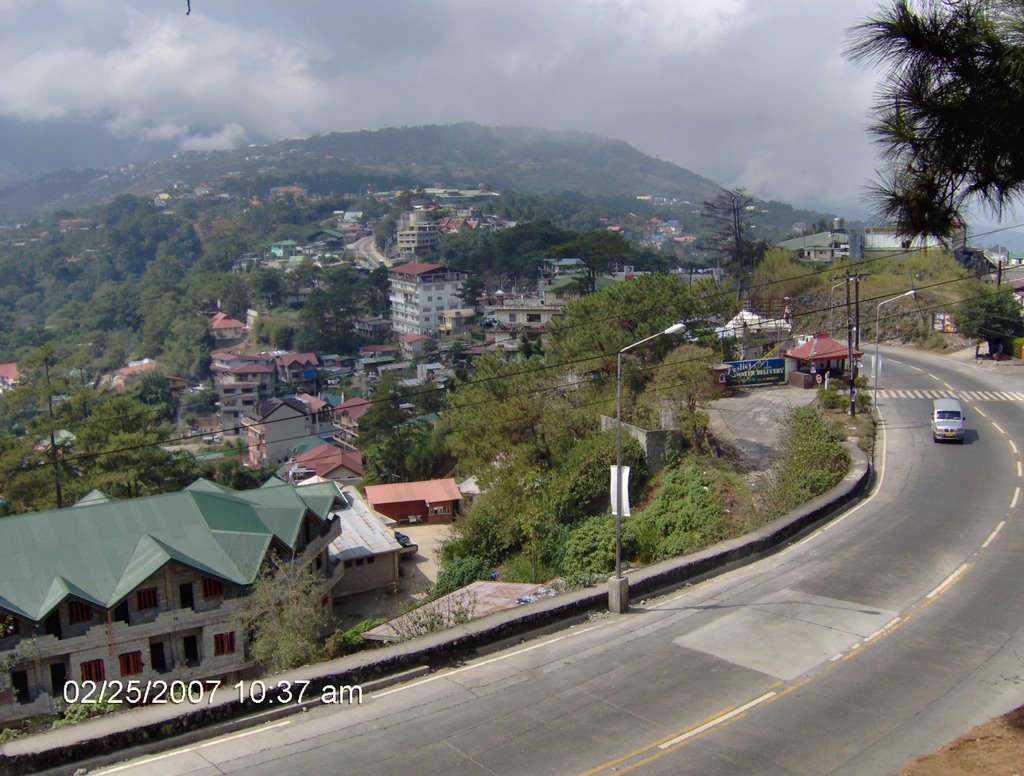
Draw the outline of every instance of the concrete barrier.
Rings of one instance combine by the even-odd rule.
[[[478,655],[482,650],[495,650],[516,641],[584,619],[590,612],[607,610],[608,596],[605,585],[569,592],[419,638],[263,679],[268,691],[261,703],[222,696],[204,708],[144,707],[0,744],[0,776],[18,776],[35,773],[72,774],[84,765],[92,768],[180,746],[314,707],[323,691],[345,686],[379,687],[404,681],[414,675]],[[780,548],[790,540],[813,527],[867,491],[872,471],[865,454],[848,441],[852,469],[840,484],[826,494],[744,536],[722,542],[704,550],[633,571],[628,575],[631,596],[649,595],[750,562]],[[308,682],[303,704],[283,703],[284,687],[295,687],[297,682]]]

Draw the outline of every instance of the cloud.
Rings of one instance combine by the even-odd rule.
[[[203,148],[358,128],[476,121],[480,123],[591,131],[620,139],[728,185],[744,185],[757,195],[835,210],[857,207],[861,182],[871,176],[874,154],[864,130],[875,77],[842,58],[845,30],[874,9],[875,0],[823,3],[818,0],[558,0],[525,0],[512,4],[445,0],[347,4],[324,2],[295,5],[227,0],[197,0],[186,18],[183,3],[130,3],[125,0],[62,0],[58,13],[26,0],[0,0],[6,23],[0,31],[0,115],[34,122],[98,116],[113,135],[141,142],[173,141],[183,148]]]
[[[241,126],[234,123],[229,123],[216,132],[205,135],[192,135],[182,140],[181,147],[185,150],[212,150],[237,147],[246,140],[246,130]]]

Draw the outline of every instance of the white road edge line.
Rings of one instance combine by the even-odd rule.
[[[190,747],[176,750],[142,760],[136,761],[100,771],[102,774],[107,774],[138,767],[200,749],[231,741],[291,724],[291,720],[285,720],[276,723],[261,725],[255,728]]]
[[[901,621],[902,617],[895,617],[880,629],[871,634],[864,639],[865,644],[871,641],[884,634]]]
[[[878,481],[873,491],[866,499],[850,510],[839,517],[816,530],[811,534],[782,551],[779,555],[787,553],[794,548],[799,547],[813,540],[833,527],[837,525],[871,501],[880,490],[884,480],[886,465],[886,454],[887,448],[884,427],[880,421],[880,427],[881,448],[879,456],[880,463],[876,468],[879,474]],[[879,421],[883,420],[879,410]]]
[[[948,577],[928,594],[927,593],[926,599],[932,599],[955,582],[966,570],[969,564],[965,563],[959,567]]]
[[[588,632],[604,625],[605,623],[595,625],[541,642],[515,651],[448,671],[438,673],[418,681],[405,684],[392,689],[370,695],[370,699],[377,699],[431,682],[448,677],[522,654],[539,648],[553,644],[562,640]],[[616,620],[609,620],[605,622],[613,622]]]
[[[1021,492],[1021,487],[1016,487],[1010,506],[1011,510],[1016,508]]]
[[[719,725],[740,715],[777,695],[776,691],[771,691],[752,701],[698,727],[659,745],[658,749],[665,750],[685,741],[695,737]]]
[[[1017,476],[1020,478],[1024,476],[1024,472],[1022,472],[1022,464],[1020,460],[1019,459],[1016,463]]]
[[[996,527],[985,541],[981,546],[981,549],[986,549],[995,539],[1001,531],[1005,525],[1007,521],[1001,521]]]

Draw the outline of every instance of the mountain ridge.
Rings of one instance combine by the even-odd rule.
[[[338,194],[432,185],[552,194],[575,193],[590,197],[646,194],[698,203],[718,195],[722,186],[686,168],[649,156],[623,141],[585,132],[554,131],[515,126],[489,127],[473,123],[357,130],[281,140],[269,144],[214,151],[181,151],[167,158],[103,168],[70,168],[0,187],[0,222],[14,223],[59,210],[75,210],[99,204],[123,193],[146,195],[178,185],[195,186],[230,174],[267,184],[301,182]]]

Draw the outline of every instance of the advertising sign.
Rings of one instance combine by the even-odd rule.
[[[725,362],[725,366],[729,368],[725,375],[726,385],[743,386],[782,384],[785,380],[785,358],[770,358],[762,360],[752,360]]]

